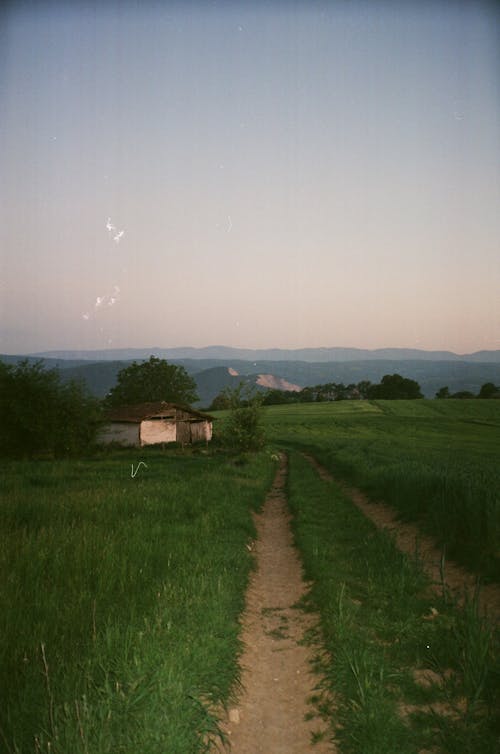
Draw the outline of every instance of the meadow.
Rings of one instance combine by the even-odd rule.
[[[351,401],[269,407],[264,414],[269,440],[286,447],[309,450],[335,476],[360,488],[374,500],[382,500],[395,507],[403,519],[415,521],[441,545],[445,557],[453,558],[475,571],[484,580],[500,580],[500,465],[498,461],[500,445],[500,402],[489,400],[417,400],[413,401]]]
[[[2,466],[0,521],[0,750],[10,754],[115,754],[191,754],[210,750],[210,740],[218,735],[218,716],[238,688],[239,620],[253,558],[248,545],[255,535],[251,512],[261,506],[276,470],[276,450],[286,448],[290,457],[288,491],[295,536],[307,577],[314,583],[306,605],[320,614],[322,640],[327,650],[321,661],[325,682],[324,712],[331,720],[342,754],[413,754],[438,742],[441,750],[464,754],[493,751],[500,741],[498,635],[479,617],[473,599],[460,611],[447,594],[430,593],[418,562],[400,554],[388,534],[375,530],[334,482],[324,482],[301,454],[306,449],[336,476],[395,506],[402,517],[414,519],[441,542],[445,552],[475,569],[483,580],[498,579],[500,405],[494,401],[353,401],[268,407],[262,411],[268,439],[267,449],[241,457],[221,450],[216,442],[207,448],[110,450],[79,460],[6,461]],[[434,684],[421,685],[422,673],[433,673]]]
[[[301,453],[292,450],[289,461],[288,496],[293,518],[294,537],[302,556],[306,578],[313,584],[304,605],[319,614],[320,624],[317,634],[324,649],[317,659],[322,678],[316,699],[331,727],[340,754],[418,754],[424,751],[454,754],[491,754],[500,748],[500,637],[479,613],[474,595],[460,608],[445,590],[431,589],[417,558],[400,553],[388,532],[379,529],[356,508],[335,482],[322,479]]]
[[[499,581],[500,483],[498,452],[500,445],[500,405],[492,401],[415,401],[344,402],[268,408],[265,417],[269,438],[290,450],[288,490],[295,537],[312,588],[306,604],[320,615],[319,637],[325,649],[318,661],[324,680],[317,696],[342,754],[415,754],[423,750],[459,754],[489,754],[500,749],[500,637],[497,628],[478,613],[477,592],[459,606],[444,587],[440,593],[430,587],[419,562],[418,550],[412,558],[400,553],[389,533],[379,530],[354,507],[339,483],[324,481],[302,454],[307,450],[337,478],[363,489],[372,499],[391,503],[403,518],[411,519],[439,541],[443,549],[443,569],[448,555],[476,571],[479,581]]]
[[[181,754],[207,750],[209,738],[217,733],[217,712],[237,683],[238,621],[252,559],[246,545],[255,534],[250,511],[259,506],[272,480],[274,463],[266,453],[241,463],[226,455],[144,449],[109,453],[85,460],[6,462],[3,467],[0,518],[0,688],[0,749],[8,754],[43,752],[57,754],[158,753]]]

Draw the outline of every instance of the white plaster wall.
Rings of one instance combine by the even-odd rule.
[[[140,439],[141,445],[147,445],[161,443],[176,442],[176,427],[175,422],[161,419],[159,420],[143,420],[140,426]]]

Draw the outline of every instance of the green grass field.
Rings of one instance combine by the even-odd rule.
[[[331,661],[324,666],[327,686],[339,701],[327,714],[344,726],[336,731],[342,754],[413,754],[438,742],[443,752],[470,754],[494,751],[500,740],[498,639],[469,604],[465,612],[428,593],[418,564],[399,554],[386,534],[377,532],[332,483],[324,482],[298,452],[309,449],[330,471],[397,507],[403,517],[413,518],[447,547],[447,552],[491,579],[498,579],[500,405],[494,401],[421,401],[345,402],[268,407],[263,413],[269,440],[267,450],[244,458],[221,452],[217,445],[190,451],[149,449],[106,452],[89,459],[4,462],[1,480],[0,535],[0,751],[10,754],[165,754],[192,754],[208,750],[208,738],[217,733],[217,713],[238,684],[239,617],[252,560],[246,544],[255,534],[250,512],[262,504],[276,469],[275,450],[286,447],[290,454],[289,495],[296,537],[308,578],[314,581],[310,604],[320,612],[322,633]],[[427,691],[415,684],[414,669],[432,670],[445,680]],[[450,705],[458,714],[436,716],[421,706],[433,702]],[[412,710],[402,717],[401,704]]]
[[[500,744],[500,664],[499,637],[478,614],[476,604],[471,600],[462,611],[444,594],[431,593],[418,561],[399,552],[387,532],[379,530],[355,507],[335,483],[322,480],[307,460],[299,453],[291,451],[288,490],[296,542],[302,554],[306,577],[313,583],[306,603],[320,615],[323,652],[319,663],[324,679],[318,700],[331,724],[340,754],[417,754],[423,751],[457,754],[493,754]]]
[[[418,400],[414,401],[353,401],[268,407],[265,416],[269,440],[286,447],[308,449],[335,475],[361,488],[374,500],[380,499],[393,505],[404,519],[415,520],[445,548],[446,554],[476,571],[485,579],[500,580],[500,402],[483,400]]]
[[[252,560],[245,544],[255,535],[250,511],[260,505],[272,479],[274,463],[267,454],[255,456],[242,466],[222,454],[135,451],[116,452],[93,460],[14,462],[4,464],[1,482],[4,501],[0,509],[0,688],[0,750],[7,753],[102,754],[106,752],[181,754],[205,750],[206,737],[216,730],[215,709],[226,700],[237,679],[238,622]],[[141,458],[148,466],[136,469]]]

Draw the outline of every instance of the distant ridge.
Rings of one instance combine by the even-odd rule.
[[[367,360],[419,360],[442,361],[462,361],[478,363],[500,363],[500,350],[482,351],[461,355],[448,351],[430,351],[426,350],[397,348],[368,349],[332,347],[293,349],[246,349],[223,346],[209,346],[201,348],[187,347],[163,348],[158,347],[93,350],[68,350],[50,351],[26,355],[42,358],[100,361],[133,360],[147,359],[152,355],[167,359],[201,359],[259,361],[302,361],[312,363],[341,362]]]
[[[451,393],[466,390],[476,394],[484,383],[489,382],[500,385],[500,352],[482,352],[468,356],[443,359],[430,358],[427,352],[420,352],[420,358],[376,358],[382,350],[369,352],[370,358],[323,361],[287,360],[282,357],[275,360],[256,358],[253,350],[251,359],[236,358],[233,353],[241,353],[241,349],[225,349],[230,355],[225,358],[207,358],[207,349],[189,349],[190,358],[174,357],[173,352],[179,353],[180,349],[116,349],[111,352],[84,352],[87,358],[81,358],[82,352],[53,352],[53,356],[0,356],[0,361],[12,364],[26,358],[32,363],[42,359],[45,367],[58,369],[64,380],[75,379],[84,381],[91,393],[103,398],[116,382],[118,372],[135,360],[148,359],[151,353],[168,358],[169,362],[182,366],[196,381],[201,406],[208,407],[215,396],[224,388],[237,386],[242,380],[263,390],[273,387],[288,390],[332,382],[348,384],[366,380],[377,382],[386,374],[396,373],[419,382],[424,396],[432,398],[442,386],[448,386]],[[67,358],[73,354],[81,356],[77,359]],[[356,354],[367,353],[357,349]],[[316,354],[318,349],[308,349]],[[386,348],[385,353],[395,350]]]

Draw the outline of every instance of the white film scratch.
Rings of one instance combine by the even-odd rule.
[[[135,478],[135,477],[139,470],[142,464],[145,468],[147,468],[147,464],[145,462],[141,461],[139,461],[134,473],[134,466],[135,465],[131,464],[131,478]]]

